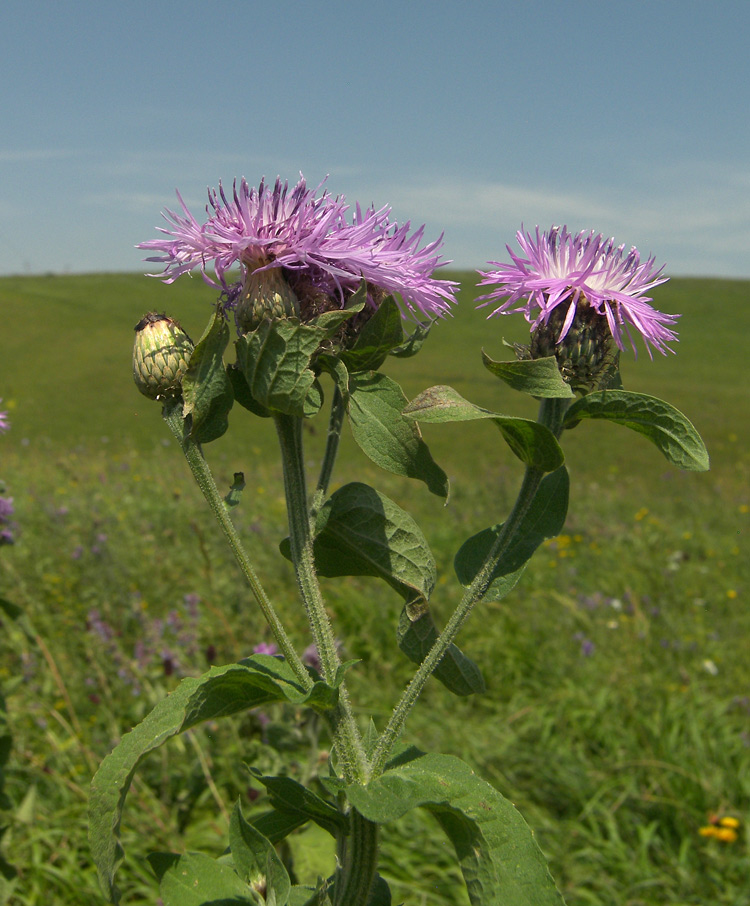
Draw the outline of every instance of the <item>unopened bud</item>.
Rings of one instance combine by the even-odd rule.
[[[187,370],[190,358],[194,347],[192,341],[176,321],[164,315],[152,312],[146,315],[135,327],[136,334],[133,357],[133,371],[135,383],[141,393],[152,399],[174,396],[180,392],[181,382]]]
[[[596,311],[584,299],[580,299],[571,325],[562,340],[558,339],[564,323],[566,312],[564,305],[555,308],[546,323],[539,326],[531,335],[530,356],[534,359],[555,355],[562,376],[574,391],[585,394],[606,385],[607,379],[616,371],[619,360],[619,351],[610,330],[606,317]]]
[[[257,271],[249,268],[236,309],[236,321],[238,329],[243,334],[252,331],[264,320],[277,320],[292,317],[299,317],[299,302],[296,295],[287,282],[280,267]]]

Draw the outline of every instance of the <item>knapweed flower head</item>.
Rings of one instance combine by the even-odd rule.
[[[222,185],[208,193],[207,220],[201,224],[189,211],[178,191],[182,214],[167,210],[164,215],[170,227],[161,229],[164,238],[143,242],[137,247],[160,253],[147,259],[165,265],[162,274],[154,274],[168,283],[198,267],[207,283],[223,290],[230,305],[240,307],[249,293],[248,280],[254,279],[253,296],[267,299],[261,316],[299,316],[303,321],[331,308],[341,308],[363,279],[368,283],[370,305],[376,306],[383,295],[392,294],[399,300],[403,315],[431,319],[447,314],[455,300],[456,282],[436,279],[431,274],[443,264],[438,253],[443,237],[422,246],[424,226],[410,234],[410,224],[390,223],[390,207],[350,210],[343,197],[308,188],[303,177],[292,189],[278,178],[273,186],[262,180],[258,188],[249,187],[244,177],[228,198]],[[240,280],[230,278],[230,270],[240,267]],[[251,315],[244,319],[252,325]]]
[[[540,234],[538,226],[534,235],[520,231],[516,235],[523,254],[517,255],[507,246],[512,263],[489,262],[495,269],[481,272],[480,285],[495,285],[491,292],[478,298],[488,305],[503,300],[490,315],[523,312],[533,331],[540,327],[554,326],[555,343],[561,344],[578,320],[603,318],[618,350],[624,349],[623,336],[627,338],[636,352],[632,329],[641,334],[650,356],[652,347],[663,354],[670,350],[666,344],[678,338],[671,328],[678,316],[659,312],[649,304],[653,300],[645,294],[668,279],[662,276],[663,266],[657,270],[653,256],[642,262],[636,247],[625,255],[624,246],[615,246],[614,241],[592,231],[572,235],[564,225]]]
[[[144,316],[135,327],[135,339],[133,355],[133,370],[134,380],[141,393],[152,399],[158,399],[176,395],[180,392],[181,382],[187,371],[193,348],[193,343],[177,322],[165,315],[152,312]]]

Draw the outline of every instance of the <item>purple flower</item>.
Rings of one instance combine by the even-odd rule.
[[[198,267],[207,283],[222,289],[231,301],[236,300],[243,282],[227,284],[228,269],[240,264],[243,275],[281,268],[297,293],[302,286],[308,293],[329,296],[339,308],[364,278],[372,288],[400,296],[404,316],[420,314],[430,319],[448,314],[458,286],[454,281],[432,279],[433,270],[445,264],[437,253],[442,244],[442,237],[421,247],[424,226],[409,236],[410,222],[400,226],[389,221],[390,207],[361,209],[357,204],[349,221],[345,215],[349,209],[343,196],[333,197],[326,190],[316,198],[317,189],[308,189],[304,177],[291,189],[278,178],[273,188],[262,179],[258,188],[249,187],[244,177],[228,199],[220,182],[218,191],[209,189],[206,222],[200,225],[177,192],[183,214],[167,210],[164,215],[170,227],[160,229],[165,238],[142,242],[136,247],[160,253],[145,259],[165,265],[161,277],[168,283]],[[216,279],[208,275],[209,265]]]
[[[320,673],[322,669],[322,665],[316,644],[310,644],[305,650],[302,655],[302,659],[303,663],[311,667],[315,670]]]
[[[14,513],[13,498],[0,496],[0,546],[14,544],[15,541],[13,533],[14,524],[9,517]]]
[[[3,410],[0,410],[0,433],[4,433],[10,429],[10,424],[7,417],[8,415],[7,411]],[[2,402],[2,398],[0,398],[0,402]]]
[[[278,646],[274,643],[268,643],[262,642],[253,647],[253,654],[262,654],[274,656],[278,654]]]
[[[636,352],[631,327],[641,334],[651,356],[650,345],[663,354],[671,350],[665,344],[678,338],[670,328],[679,316],[659,312],[648,304],[651,300],[645,293],[669,279],[661,275],[664,268],[655,269],[653,257],[642,263],[637,248],[624,255],[624,246],[615,246],[613,239],[606,239],[600,234],[582,232],[573,236],[564,225],[541,235],[537,226],[535,236],[519,231],[516,237],[524,255],[518,256],[507,246],[513,264],[490,262],[497,270],[479,272],[482,278],[479,285],[496,285],[491,292],[478,298],[486,305],[504,299],[491,315],[523,312],[533,329],[548,322],[552,313],[562,305],[567,308],[557,342],[561,342],[570,329],[578,307],[586,305],[605,318],[618,349],[623,350],[623,334]]]

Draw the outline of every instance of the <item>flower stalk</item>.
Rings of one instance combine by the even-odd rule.
[[[181,447],[195,480],[209,505],[226,538],[281,651],[303,687],[308,690],[312,688],[313,682],[305,666],[296,651],[284,628],[255,571],[232,521],[207,463],[198,445],[188,435],[182,415],[182,400],[178,398],[165,402],[163,417]]]
[[[444,628],[403,693],[375,747],[371,760],[371,770],[373,778],[380,775],[410,713],[428,680],[469,617],[475,605],[480,601],[490,585],[495,568],[515,539],[518,529],[532,504],[545,472],[527,466],[515,504],[497,536],[480,569]],[[540,406],[538,420],[558,438],[562,430],[563,418],[570,401],[566,399],[543,399]]]
[[[302,418],[276,413],[274,418],[281,451],[290,536],[290,547],[298,585],[318,652],[324,679],[331,686],[340,680],[338,705],[333,714],[334,732],[334,745],[342,763],[344,778],[349,782],[364,782],[370,772],[361,735],[355,721],[345,682],[338,675],[341,664],[331,623],[326,611],[315,567],[312,530],[308,507],[302,437]]]

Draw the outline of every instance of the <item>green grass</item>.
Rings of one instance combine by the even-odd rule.
[[[713,470],[704,474],[677,473],[643,438],[617,426],[586,423],[562,438],[573,482],[566,534],[541,549],[512,596],[477,613],[458,640],[488,677],[488,695],[458,701],[436,683],[429,685],[406,730],[410,742],[463,757],[519,807],[534,829],[570,906],[750,904],[750,684],[748,680],[750,465],[744,337],[750,328],[749,282],[675,279],[657,291],[658,307],[683,313],[676,357],[624,359],[625,386],[666,399],[690,416],[708,444]],[[168,287],[135,275],[0,279],[0,305],[5,325],[0,389],[13,429],[0,439],[0,475],[15,500],[19,542],[0,556],[0,594],[25,608],[29,630],[3,620],[0,669],[14,741],[5,784],[16,814],[1,847],[19,870],[13,904],[93,904],[101,901],[85,842],[86,790],[92,771],[111,746],[179,677],[166,675],[157,651],[146,667],[134,665],[134,643],[156,637],[169,612],[181,643],[165,628],[164,642],[182,654],[187,673],[204,670],[209,647],[216,663],[237,659],[266,637],[241,578],[153,404],[137,395],[129,374],[133,326],[148,309],[168,310],[197,339],[210,313],[211,291],[197,278]],[[147,760],[122,821],[127,858],[120,875],[127,903],[155,902],[155,888],[143,857],[150,849],[199,849],[219,853],[226,843],[226,812],[239,794],[248,801],[249,780],[237,759],[304,777],[315,771],[300,745],[319,731],[291,714],[274,714],[270,745],[253,715],[193,732]],[[334,484],[361,479],[381,489],[414,514],[433,547],[442,577],[433,599],[437,620],[446,620],[457,594],[451,558],[465,537],[504,517],[519,485],[520,467],[491,424],[432,426],[424,435],[453,484],[448,508],[417,484],[380,472],[345,438]],[[236,517],[268,590],[287,616],[301,648],[309,643],[297,614],[291,568],[276,554],[286,518],[272,426],[233,410],[230,433],[206,450],[221,484],[243,469],[248,485]],[[454,320],[438,324],[420,356],[386,366],[410,396],[438,382],[495,411],[534,416],[535,405],[508,390],[481,365],[479,349],[503,358],[502,338],[522,342],[526,328],[521,316],[488,322],[472,307],[473,287],[464,274],[463,301]],[[351,675],[353,697],[363,718],[372,713],[381,728],[411,671],[393,641],[400,603],[373,579],[325,580],[325,591],[348,655],[362,659]],[[396,904],[466,903],[448,846],[426,818],[411,814],[385,836],[382,871],[392,882]],[[697,832],[712,813],[736,815],[743,823],[736,843],[706,839]],[[322,415],[308,426],[309,459],[316,460],[326,431]],[[117,634],[106,644],[86,628],[94,608]],[[184,595],[199,595],[199,621],[191,622]],[[307,866],[299,840],[294,842],[299,871],[327,870]],[[325,855],[327,843],[310,834],[304,842]]]

